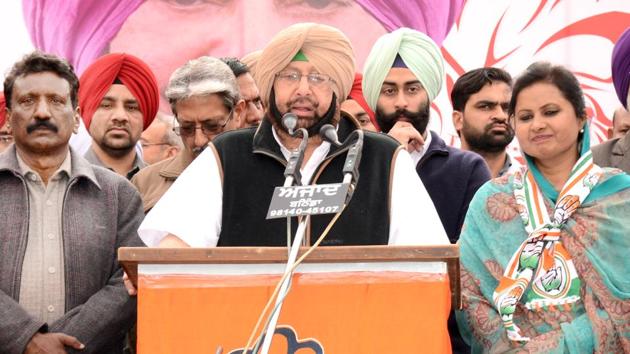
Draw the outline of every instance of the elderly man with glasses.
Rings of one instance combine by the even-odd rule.
[[[166,114],[162,112],[158,112],[155,119],[149,127],[141,134],[140,143],[142,147],[142,159],[149,165],[154,164],[177,155],[183,147],[182,140],[175,132],[173,128],[177,122],[173,116]]]
[[[149,211],[169,188],[187,166],[201,153],[215,136],[224,131],[239,128],[245,108],[245,103],[240,97],[236,78],[228,66],[220,60],[212,57],[202,57],[190,61],[179,68],[173,73],[166,89],[166,95],[178,124],[173,128],[174,132],[181,137],[184,147],[177,155],[145,168],[138,173],[131,181],[139,190],[143,200],[145,212]]]
[[[290,151],[297,148],[302,139],[291,135],[281,123],[282,116],[290,112],[297,116],[297,127],[307,129],[309,136],[301,169],[301,184],[320,184],[341,182],[343,166],[347,156],[347,148],[341,148],[322,140],[317,133],[326,122],[337,127],[339,139],[343,141],[360,126],[353,119],[341,114],[339,106],[349,94],[355,75],[354,55],[349,40],[337,29],[321,24],[304,23],[293,25],[278,33],[264,49],[256,66],[255,75],[264,105],[267,109],[266,115],[259,126],[224,133],[213,140],[208,147],[184,172],[146,217],[139,230],[141,237],[148,246],[174,247],[255,246],[286,246],[286,219],[265,220],[265,216],[274,188],[283,185],[285,168]],[[448,244],[448,239],[431,200],[415,171],[410,157],[395,140],[385,135],[366,132],[364,137],[363,156],[359,169],[361,178],[354,191],[352,200],[321,245]],[[333,215],[315,215],[310,218],[306,239],[313,244],[331,220]]]

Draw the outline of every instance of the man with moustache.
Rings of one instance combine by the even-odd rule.
[[[114,53],[103,56],[90,65],[80,78],[79,103],[82,110],[82,118],[92,138],[92,145],[84,156],[87,160],[96,165],[108,168],[130,180],[141,168],[147,166],[135,148],[143,130],[147,128],[156,116],[159,104],[159,94],[155,77],[149,67],[140,59],[131,55],[122,53]]]
[[[242,123],[242,127],[258,126],[264,117],[265,112],[260,95],[258,87],[247,65],[240,60],[234,57],[226,57],[220,59],[228,65],[233,73],[236,77],[241,98],[245,101],[245,116]]]
[[[322,24],[300,23],[289,27],[278,33],[264,49],[257,64],[255,74],[264,103],[269,111],[259,127],[226,132],[216,137],[209,146],[182,174],[147,216],[139,231],[149,246],[175,247],[252,246],[286,246],[286,219],[265,220],[266,214],[275,186],[283,186],[285,165],[290,152],[300,144],[302,137],[292,137],[281,124],[281,117],[290,111],[298,116],[297,126],[308,130],[309,137],[301,170],[303,184],[341,183],[343,165],[348,152],[321,140],[317,133],[326,122],[337,126],[339,139],[343,141],[351,132],[359,128],[352,120],[340,114],[339,105],[349,94],[354,78],[354,57],[349,39],[337,29]],[[321,245],[414,244],[443,244],[448,242],[433,205],[413,167],[410,157],[394,140],[384,135],[367,132],[364,139],[363,156],[359,169],[361,177],[349,204]],[[312,215],[305,239],[310,244],[314,243],[331,220],[333,215]]]
[[[139,191],[143,199],[145,213],[150,210],[194,159],[203,151],[211,140],[221,132],[238,128],[241,124],[245,109],[245,102],[240,97],[236,79],[230,68],[225,63],[218,59],[210,57],[203,57],[190,61],[179,68],[172,74],[165,93],[171,106],[172,111],[178,122],[178,126],[173,129],[182,139],[184,147],[177,155],[147,167],[143,169],[134,176],[131,181]]]
[[[15,64],[4,81],[8,121],[15,141],[0,157],[0,189],[2,194],[0,231],[0,352],[9,354],[56,353],[78,350],[88,353],[122,353],[124,334],[135,320],[135,299],[129,297],[123,285],[122,270],[117,260],[117,248],[143,246],[136,231],[143,217],[141,200],[137,192],[129,182],[111,171],[92,165],[69,147],[70,135],[79,127],[78,89],[79,81],[68,63],[54,56],[34,52]]]
[[[443,61],[439,49],[429,37],[422,33],[406,28],[402,28],[383,36],[376,42],[365,63],[363,83],[363,90],[366,100],[375,113],[377,122],[382,131],[397,139],[410,153],[417,171],[434,203],[447,234],[452,243],[457,242],[469,203],[478,188],[490,178],[490,173],[484,161],[479,155],[447,146],[439,135],[427,129],[430,111],[430,104],[440,91],[443,79]]]
[[[447,146],[439,135],[427,129],[430,111],[430,104],[440,91],[443,80],[443,60],[436,44],[425,34],[406,28],[401,28],[383,36],[376,42],[365,63],[363,82],[363,93],[368,104],[375,112],[376,120],[382,131],[395,138],[410,152],[418,173],[434,203],[442,223],[451,242],[457,242],[470,201],[479,187],[490,179],[490,173],[484,161],[479,155]],[[464,353],[471,351],[460,336],[452,311],[448,324],[453,352]],[[421,209],[415,215],[422,215]]]
[[[501,176],[517,166],[506,152],[506,148],[514,137],[514,131],[508,120],[508,110],[511,93],[512,80],[510,74],[501,69],[488,67],[473,70],[466,73],[458,78],[453,87],[451,94],[453,124],[461,140],[461,146],[462,150],[472,151],[482,156],[490,169],[493,178]]]

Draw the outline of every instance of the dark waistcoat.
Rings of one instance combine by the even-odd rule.
[[[223,133],[213,140],[223,171],[223,203],[222,226],[218,246],[285,246],[287,242],[286,218],[269,220],[265,219],[274,188],[283,185],[286,161],[272,133],[272,127],[267,117],[258,129],[250,128]],[[352,199],[321,245],[382,245],[388,243],[389,231],[392,168],[399,145],[394,140],[383,134],[366,133],[361,163],[359,168],[360,178]],[[311,184],[339,183],[343,180],[342,169],[348,150],[331,146],[328,155],[318,167],[311,180]],[[332,219],[333,214],[312,216],[306,237],[309,244],[314,243]],[[342,142],[356,127],[350,119],[341,118],[338,131],[339,138]],[[292,236],[294,236],[298,218],[292,218]]]

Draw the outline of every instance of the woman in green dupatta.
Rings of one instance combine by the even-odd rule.
[[[471,202],[459,241],[461,254],[463,309],[457,314],[459,327],[474,352],[607,353],[630,352],[630,212],[630,177],[619,170],[601,168],[592,162],[589,134],[582,91],[576,78],[565,68],[544,63],[536,63],[531,65],[515,83],[510,104],[510,120],[528,165],[523,170],[490,181],[480,188]]]

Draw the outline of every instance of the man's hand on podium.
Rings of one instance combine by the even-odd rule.
[[[132,296],[136,296],[137,294],[137,290],[134,285],[133,285],[126,272],[124,272],[123,279],[125,287],[127,290],[129,295]]]
[[[75,337],[67,335],[63,333],[36,333],[30,340],[25,349],[24,354],[33,354],[42,353],[59,354],[66,353],[65,346],[78,350],[82,350],[86,347],[81,343]]]

